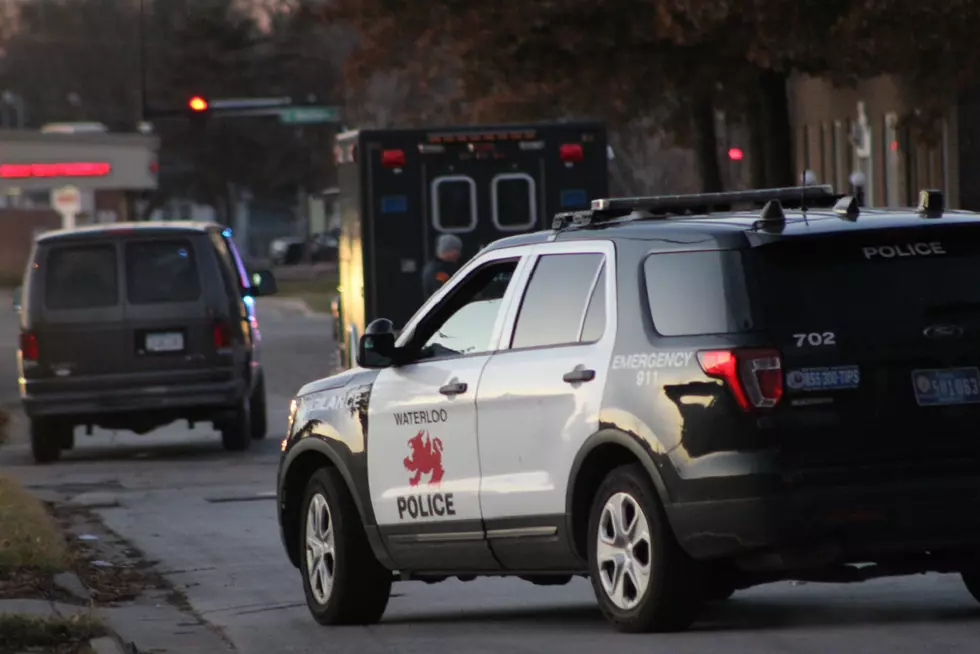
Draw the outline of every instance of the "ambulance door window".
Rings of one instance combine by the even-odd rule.
[[[509,173],[496,175],[493,179],[491,185],[492,220],[497,229],[501,231],[522,231],[535,227],[537,223],[536,185],[532,177],[524,173]]]
[[[443,233],[465,233],[473,231],[477,224],[477,187],[475,181],[470,177],[465,175],[440,176],[432,180],[431,186],[432,208],[432,216],[433,224],[436,230]]]

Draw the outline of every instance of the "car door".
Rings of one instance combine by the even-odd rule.
[[[477,415],[481,476],[480,505],[491,547],[505,568],[560,569],[571,564],[563,533],[567,483],[573,462],[583,442],[599,430],[599,413],[616,331],[615,302],[616,293],[614,248],[612,242],[544,244],[536,247],[527,267],[529,278],[522,296],[513,303],[499,347],[484,369],[477,395]]]
[[[369,409],[368,477],[375,516],[393,559],[401,568],[417,570],[453,568],[479,570],[500,568],[487,548],[479,501],[476,396],[481,374],[497,343],[513,292],[511,283],[521,264],[521,254],[495,252],[470,263],[450,285],[440,290],[414,319],[408,323],[397,345],[409,353],[409,362],[381,370],[373,386]]]

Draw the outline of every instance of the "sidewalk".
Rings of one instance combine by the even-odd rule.
[[[193,612],[180,589],[169,584],[137,550],[106,528],[90,508],[38,490],[32,493],[0,473],[0,653],[101,654],[178,653],[185,654],[233,654],[234,649],[220,633]],[[14,419],[7,427],[19,431],[19,421]],[[0,426],[0,448],[4,431]]]

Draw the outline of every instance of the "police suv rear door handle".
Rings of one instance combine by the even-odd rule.
[[[581,367],[577,367],[569,372],[564,374],[563,379],[566,383],[570,383],[587,382],[593,380],[595,377],[595,370],[583,369]]]
[[[462,382],[450,382],[440,388],[439,392],[444,395],[450,396],[465,393],[467,389],[467,384]]]

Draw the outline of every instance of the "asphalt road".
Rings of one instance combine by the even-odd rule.
[[[694,629],[684,634],[626,636],[611,631],[599,615],[587,580],[576,580],[564,587],[540,588],[519,580],[482,580],[428,585],[418,582],[397,584],[383,624],[368,628],[323,629],[307,615],[298,573],[288,562],[281,548],[272,498],[280,434],[285,427],[288,398],[303,382],[326,373],[331,367],[329,319],[301,315],[266,302],[258,306],[266,345],[270,401],[270,437],[245,454],[224,453],[216,434],[203,427],[191,432],[179,424],[143,437],[100,432],[91,437],[78,436],[78,448],[54,466],[35,467],[23,442],[0,451],[0,467],[32,486],[58,489],[110,507],[98,510],[108,525],[143,550],[176,583],[184,586],[193,606],[205,619],[222,628],[243,654],[279,652],[426,653],[430,652],[568,654],[602,651],[685,654],[722,651],[728,654],[863,652],[913,653],[977,651],[980,634],[980,607],[967,593],[957,576],[930,575],[877,581],[848,586],[775,584],[739,593],[731,600],[708,611]],[[9,319],[0,318],[0,331],[6,347]]]

